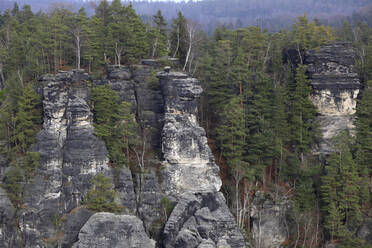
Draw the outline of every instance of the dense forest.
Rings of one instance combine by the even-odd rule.
[[[164,60],[168,57],[180,58],[180,69],[198,78],[202,83],[204,94],[201,100],[199,121],[205,129],[211,146],[224,175],[223,191],[240,228],[244,230],[249,240],[249,217],[247,213],[253,192],[257,190],[264,190],[276,198],[287,195],[293,202],[292,218],[299,232],[288,241],[287,247],[319,247],[327,241],[337,243],[342,247],[369,247],[354,235],[364,218],[372,216],[370,193],[372,170],[372,29],[366,21],[343,22],[339,28],[333,28],[303,15],[296,19],[289,30],[269,32],[258,25],[244,28],[234,24],[235,28],[222,25],[214,30],[212,35],[208,36],[197,22],[187,18],[180,12],[168,23],[160,10],[147,21],[143,21],[134,8],[138,3],[124,5],[118,0],[110,3],[104,0],[98,4],[93,15],[89,17],[83,7],[75,12],[60,6],[55,6],[47,12],[34,13],[29,5],[20,7],[16,4],[0,16],[0,123],[1,153],[12,166],[3,185],[15,205],[22,205],[22,188],[19,182],[29,180],[38,164],[39,154],[28,151],[42,122],[40,98],[36,91],[40,75],[76,68],[85,69],[94,79],[104,76],[106,64],[133,65],[145,58]],[[321,140],[316,108],[309,99],[311,89],[304,60],[305,52],[336,41],[346,41],[352,43],[356,52],[356,68],[363,86],[363,90],[358,100],[355,134],[343,132],[334,140],[336,151],[325,157],[319,157],[312,154],[313,149]],[[130,163],[129,146],[139,138],[135,133],[137,129],[128,105],[118,105],[111,89],[101,86],[92,90],[92,105],[94,109],[96,134],[106,142],[112,164],[120,166]],[[346,5],[364,6],[367,1],[345,1]],[[229,15],[239,17],[245,14],[243,7],[241,14],[236,14],[237,9],[229,8]],[[259,7],[273,1],[256,1],[248,4]],[[220,1],[215,7],[226,10],[227,1]],[[292,1],[274,1],[285,9]],[[316,6],[327,11],[327,1],[321,1]],[[105,209],[117,210],[116,206],[104,203]],[[96,182],[106,185],[105,178],[96,178]],[[189,3],[193,5],[209,6],[208,1],[201,3]],[[97,192],[91,191],[88,196],[95,199]],[[244,24],[253,23],[249,20],[240,19]],[[93,201],[94,209],[101,207]],[[105,199],[111,197],[111,191]],[[156,7],[162,8],[159,2]]]
[[[127,4],[131,2],[135,10],[145,22],[151,22],[151,15],[152,17],[160,8],[165,19],[169,21],[177,16],[177,12],[181,11],[186,18],[191,19],[198,23],[207,34],[212,34],[215,28],[223,24],[229,27],[241,28],[250,25],[256,25],[263,29],[275,31],[290,27],[292,23],[297,17],[306,13],[310,19],[316,18],[329,25],[340,27],[346,19],[350,24],[359,21],[367,21],[371,25],[371,3],[367,0],[328,0],[324,1],[312,0],[301,1],[293,0],[236,0],[232,1],[216,0],[190,1],[132,1],[126,0],[122,2]],[[93,15],[97,6],[99,5],[99,1],[95,0],[90,1],[76,0],[41,0],[37,1],[31,0],[18,0],[17,3],[21,6],[27,4],[31,6],[33,11],[51,11],[51,5],[59,6],[64,6],[71,11],[76,11],[83,6],[89,16]],[[0,3],[0,11],[12,8],[15,1],[5,0]]]

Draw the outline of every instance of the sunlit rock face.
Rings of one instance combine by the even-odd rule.
[[[310,98],[313,103],[318,109],[320,115],[318,119],[320,123],[323,139],[319,145],[314,151],[315,154],[330,154],[333,150],[332,139],[343,130],[347,129],[351,131],[354,127],[353,122],[353,116],[356,110],[357,98],[361,87],[357,73],[354,72],[355,58],[355,52],[350,43],[334,43],[315,50],[311,50],[306,53],[305,64],[306,62],[310,81],[310,83],[313,88]]]
[[[219,175],[219,169],[215,162],[207,141],[205,130],[198,125],[197,116],[198,98],[203,91],[198,80],[180,72],[162,72],[157,74],[160,81],[165,106],[164,125],[162,132],[162,151],[164,160],[163,165],[163,188],[167,194],[176,196],[186,192],[195,192],[210,191],[215,192],[219,191],[222,184]]]

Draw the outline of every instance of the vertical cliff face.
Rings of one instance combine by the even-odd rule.
[[[219,174],[219,169],[215,162],[207,141],[205,130],[199,126],[197,119],[198,99],[202,91],[199,81],[183,73],[163,71],[157,74],[160,81],[165,106],[164,123],[162,131],[162,152],[163,156],[162,171],[162,188],[166,195],[175,198],[176,205],[165,226],[163,234],[163,243],[166,248],[207,247],[248,247],[235,222],[234,218],[227,207],[224,197],[219,191],[222,183]]]
[[[355,58],[355,52],[350,43],[335,43],[330,45],[324,46],[316,50],[307,51],[305,62],[308,67],[308,71],[311,85],[313,89],[310,99],[318,109],[320,116],[318,117],[320,124],[323,137],[322,141],[319,146],[314,152],[318,154],[328,154],[332,152],[332,140],[341,130],[352,130],[354,126],[353,123],[353,115],[356,110],[356,100],[361,86],[357,74],[354,70]]]
[[[6,196],[6,192],[0,190],[0,194],[5,196],[0,200],[0,246],[41,247],[126,247],[155,247],[155,242],[149,238],[156,239],[156,247],[222,247],[239,248],[248,246],[239,230],[220,190],[221,182],[219,171],[208,145],[204,129],[200,127],[197,121],[197,100],[202,92],[199,81],[182,73],[172,72],[160,72],[153,85],[149,84],[148,79],[159,67],[157,63],[145,64],[130,67],[120,66],[109,66],[107,78],[93,81],[93,86],[108,84],[118,93],[121,101],[132,102],[132,110],[136,115],[146,142],[146,153],[145,170],[143,174],[126,168],[113,172],[108,164],[108,155],[105,143],[94,135],[93,114],[88,104],[90,95],[90,77],[81,70],[75,70],[41,77],[39,90],[42,95],[44,120],[43,127],[36,137],[37,142],[32,146],[32,150],[41,154],[41,161],[34,178],[25,185],[24,206],[17,211]],[[90,180],[97,172],[114,179],[113,189],[117,192],[118,201],[127,208],[126,214],[118,215],[106,213],[96,213],[84,208],[82,200],[91,186]],[[175,206],[172,212],[170,206]]]
[[[165,108],[164,125],[162,132],[162,151],[164,160],[163,165],[163,188],[167,194],[173,195],[177,196],[185,192],[195,192],[210,191],[215,192],[219,191],[222,184],[219,175],[219,169],[215,162],[207,141],[206,135],[204,129],[199,126],[197,119],[197,114],[198,104],[197,100],[202,92],[202,89],[198,80],[194,78],[189,78],[186,74],[174,72],[162,72],[157,75],[159,77],[163,95]]]
[[[42,246],[42,241],[47,240],[56,235],[58,231],[53,224],[55,219],[77,207],[90,186],[89,179],[99,171],[108,175],[110,171],[107,164],[107,152],[103,142],[93,135],[93,116],[87,103],[88,95],[88,89],[85,84],[89,76],[81,71],[62,72],[54,76],[46,76],[42,78],[40,83],[42,86],[44,119],[43,128],[37,136],[37,142],[32,150],[40,153],[41,157],[40,165],[37,169],[35,178],[26,188],[24,199],[25,204],[20,221],[20,227],[24,236],[23,240],[26,247],[35,247]]]

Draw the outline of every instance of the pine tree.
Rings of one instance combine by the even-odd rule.
[[[151,39],[152,47],[152,57],[160,57],[165,56],[168,54],[167,47],[167,29],[166,31],[167,24],[164,19],[160,10],[158,10],[158,11],[153,17],[153,21],[155,25],[155,26],[152,31]]]
[[[92,186],[84,199],[84,204],[87,204],[88,209],[99,212],[109,212],[120,213],[125,209],[123,207],[116,204],[115,201],[116,193],[112,188],[113,186],[110,178],[105,177],[101,172],[91,179]]]
[[[292,151],[301,155],[301,161],[303,161],[303,153],[310,151],[312,145],[316,140],[318,136],[318,128],[315,119],[317,111],[315,106],[313,104],[309,99],[309,96],[311,91],[311,87],[305,73],[306,71],[306,67],[302,65],[298,65],[296,72],[295,80],[295,84],[290,92],[291,94],[290,98],[291,103],[290,107],[289,120],[290,125],[291,135],[290,143],[294,150]]]
[[[358,165],[358,169],[363,178],[364,183],[362,185],[362,200],[364,203],[368,203],[370,199],[370,194],[368,185],[372,180],[372,58],[367,65],[367,70],[370,74],[369,78],[359,100],[357,106],[356,117],[356,147],[357,145],[356,161]],[[371,58],[372,52],[372,46],[370,45],[367,50],[369,57],[367,58]]]
[[[322,200],[325,204],[324,208],[326,225],[325,226],[331,235],[332,238],[341,239],[345,238],[348,234],[349,230],[355,230],[361,222],[360,201],[360,195],[359,197],[361,179],[357,173],[357,169],[352,157],[350,150],[350,138],[348,133],[344,132],[335,138],[335,147],[338,150],[329,156],[328,163],[325,168],[327,174],[322,177],[321,193],[322,191]]]
[[[24,88],[22,96],[19,99],[17,105],[17,112],[15,116],[15,127],[13,131],[13,134],[10,140],[14,146],[15,150],[19,153],[25,154],[29,146],[34,142],[34,138],[38,130],[37,125],[41,124],[41,111],[40,107],[41,101],[39,96],[35,92],[30,83]]]
[[[171,46],[171,56],[174,57],[178,57],[180,60],[181,64],[184,64],[186,58],[187,50],[187,21],[185,17],[183,16],[182,12],[178,12],[177,18],[173,20],[170,36]]]
[[[130,103],[123,102],[119,105],[119,98],[115,91],[113,91],[109,85],[105,85],[94,88],[92,92],[92,101],[94,116],[95,135],[102,138],[105,142],[109,153],[110,162],[115,166],[120,167],[124,165],[129,157],[129,146],[133,144],[137,133],[137,126],[135,118],[133,114],[131,114],[131,108]]]
[[[222,124],[216,130],[217,135],[217,139],[220,145],[222,154],[227,160],[227,163],[232,167],[241,167],[244,163],[243,155],[244,155],[245,134],[244,129],[245,124],[244,115],[244,109],[240,97],[233,97],[225,106],[221,115]]]

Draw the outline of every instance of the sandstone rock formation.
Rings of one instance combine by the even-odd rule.
[[[246,242],[238,229],[234,219],[227,206],[222,193],[208,192],[210,193],[186,193],[181,196],[168,221],[164,229],[164,244],[165,248],[171,248],[175,247],[182,248],[213,247],[231,247],[229,248],[247,247]]]
[[[361,86],[357,74],[354,70],[355,59],[355,52],[350,43],[334,43],[315,50],[308,51],[306,55],[305,62],[307,64],[309,76],[313,90],[310,98],[320,113],[319,120],[323,137],[322,142],[314,153],[328,154],[332,152],[332,140],[341,130],[352,130],[354,126],[353,123],[353,115],[356,110],[357,97]]]
[[[164,125],[162,132],[162,151],[164,160],[163,167],[163,190],[168,194],[178,196],[185,192],[197,192],[210,191],[215,192],[219,191],[222,184],[219,174],[219,169],[215,162],[207,141],[206,135],[204,129],[199,126],[197,119],[197,110],[198,104],[197,100],[202,92],[202,89],[198,80],[194,78],[189,78],[186,74],[177,72],[161,72],[156,75],[160,78],[160,82],[164,99],[165,110]]]
[[[42,95],[44,120],[43,128],[37,135],[32,151],[39,152],[41,156],[40,166],[36,170],[36,176],[25,185],[24,206],[16,211],[4,192],[0,187],[0,247],[76,247],[155,247],[155,238],[157,247],[222,247],[239,248],[248,247],[234,220],[220,191],[221,183],[219,172],[207,143],[205,132],[197,122],[197,100],[202,92],[199,82],[183,73],[169,72],[158,73],[159,80],[152,85],[147,80],[155,71],[159,71],[158,64],[147,60],[143,65],[131,66],[107,66],[107,77],[93,81],[93,86],[108,84],[118,93],[121,101],[131,102],[133,111],[141,128],[141,133],[146,139],[146,152],[150,154],[146,160],[146,168],[143,173],[125,167],[114,172],[108,165],[108,156],[105,143],[94,135],[93,114],[88,103],[90,95],[90,77],[82,70],[74,70],[53,75],[46,75],[41,78],[38,91]],[[90,180],[97,172],[113,179],[113,189],[117,192],[118,200],[127,210],[124,216],[107,213],[95,213],[85,208],[82,201],[91,186]],[[8,167],[0,158],[0,176],[4,175]],[[175,206],[173,212],[171,206]]]
[[[291,208],[291,202],[286,199],[281,199],[276,201],[269,196],[262,192],[256,192],[255,197],[252,203],[252,209],[251,213],[252,223],[252,235],[257,247],[266,248],[276,248],[280,247],[283,242],[288,238],[289,234],[288,225],[288,215]]]
[[[149,239],[144,230],[142,222],[138,217],[129,215],[117,215],[110,213],[101,212],[93,215],[89,219],[79,232],[79,241],[73,245],[74,248],[101,248],[105,247],[116,248],[155,248],[155,241]]]

